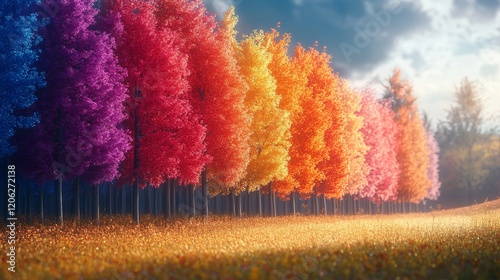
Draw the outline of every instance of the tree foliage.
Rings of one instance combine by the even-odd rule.
[[[460,189],[465,190],[470,204],[472,201],[473,192],[483,188],[490,171],[486,166],[488,149],[482,149],[488,145],[489,140],[484,131],[483,124],[484,124],[483,107],[480,93],[476,85],[472,82],[465,78],[455,93],[455,102],[449,110],[446,121],[442,122],[438,129],[438,134],[439,142],[442,147],[442,160],[445,164],[441,174],[443,183],[451,187],[457,187]]]
[[[413,94],[413,90],[410,84],[406,81],[401,79],[401,71],[397,68],[389,80],[389,85],[387,95],[392,103],[392,107],[399,132],[398,137],[398,146],[397,155],[401,172],[398,184],[398,199],[411,202],[417,203],[424,199],[427,194],[431,184],[427,174],[429,164],[428,157],[428,147],[423,122],[419,114],[415,96]]]
[[[367,197],[376,202],[381,202],[391,200],[396,198],[400,171],[397,155],[398,147],[398,127],[394,119],[394,114],[389,106],[389,102],[379,102],[369,87],[364,93],[361,102],[362,105],[359,114],[363,117],[364,121],[361,130],[363,137],[368,149],[365,158],[369,170],[367,176],[367,184],[360,192],[360,197]]]
[[[288,174],[284,179],[275,181],[272,186],[280,196],[285,197],[295,190],[299,187],[298,174],[301,172],[303,161],[302,153],[300,149],[302,140],[300,135],[301,127],[300,119],[303,114],[301,103],[302,97],[306,92],[306,77],[301,74],[300,70],[297,66],[297,61],[293,60],[287,55],[291,39],[289,34],[280,35],[276,28],[270,31],[265,33],[265,43],[267,50],[271,55],[271,61],[268,67],[276,81],[276,92],[281,98],[279,107],[290,113],[290,135],[291,133],[288,166]]]
[[[366,162],[366,154],[369,149],[365,142],[361,129],[362,129],[365,118],[369,118],[372,116],[361,116],[360,112],[362,105],[361,103],[362,97],[359,93],[349,88],[348,81],[340,79],[339,88],[341,100],[345,110],[346,124],[344,135],[343,149],[346,154],[346,159],[344,159],[347,179],[343,188],[343,193],[350,194],[358,194],[367,184],[367,176],[369,171],[369,167]],[[338,162],[336,167],[339,167]]]
[[[314,47],[306,51],[300,44],[296,49],[294,59],[299,70],[306,79],[306,90],[300,101],[301,109],[301,115],[296,119],[300,129],[297,136],[299,140],[298,149],[302,165],[298,174],[294,175],[299,183],[298,192],[304,196],[312,194],[316,185],[320,186],[320,192],[331,195],[337,192],[343,186],[347,176],[345,146],[343,135],[345,127],[345,113],[340,98],[340,94],[337,89],[338,78],[329,66],[330,56],[324,52],[320,53]]]
[[[276,81],[273,77],[268,67],[272,58],[271,54],[266,49],[263,31],[255,31],[250,36],[246,36],[236,47],[236,55],[241,73],[249,87],[245,100],[245,104],[252,118],[250,142],[250,161],[241,185],[251,190],[255,190],[275,180],[283,180],[288,173],[287,167],[289,158],[288,151],[290,146],[289,137],[290,121],[288,111],[280,109],[280,96],[276,94]],[[224,22],[229,25],[235,24],[234,10],[230,10],[226,15]]]
[[[41,180],[54,179],[58,176],[63,176],[68,179],[81,175],[93,184],[113,180],[118,173],[118,166],[123,159],[125,151],[129,148],[129,138],[119,126],[124,119],[123,104],[125,97],[125,89],[123,85],[123,70],[118,65],[113,51],[114,43],[108,34],[94,30],[97,10],[92,7],[92,1],[82,0],[64,0],[59,2],[58,12],[43,31],[42,55],[40,61],[40,67],[46,74],[47,87],[39,91],[35,109],[40,113],[40,123],[22,137],[24,142],[22,154],[30,162],[27,167],[33,177]]]
[[[117,52],[121,65],[129,72],[126,81],[128,89],[127,106],[128,118],[126,125],[133,138],[132,144],[134,148],[130,149],[122,166],[122,181],[132,184],[136,179],[144,187],[146,183],[157,186],[171,178],[176,178],[185,183],[196,183],[206,160],[204,153],[205,128],[201,125],[199,115],[195,114],[186,94],[190,88],[188,82],[187,58],[176,46],[176,34],[166,28],[158,29],[156,20],[154,16],[155,6],[151,3],[139,1],[114,1],[106,7],[110,29],[115,31],[118,44]]]
[[[36,114],[24,115],[20,112],[32,106],[36,99],[35,91],[45,85],[44,76],[36,67],[40,53],[39,44],[42,38],[38,34],[39,27],[43,26],[44,22],[39,16],[30,9],[38,1],[32,0],[20,0],[15,2],[2,0],[0,4],[0,46],[0,82],[2,86],[0,90],[0,157],[13,154],[15,147],[9,142],[16,129],[33,127],[39,121]]]
[[[441,183],[439,177],[439,147],[437,142],[435,139],[434,134],[430,131],[426,130],[426,135],[427,143],[429,150],[428,158],[429,162],[428,169],[428,175],[431,185],[427,194],[426,199],[433,200],[437,200],[440,194]]]
[[[184,0],[160,0],[156,2],[157,9],[155,14],[160,27],[170,29],[178,35],[176,40],[181,52],[187,56],[188,81],[190,86],[190,101],[196,113],[201,115],[202,124],[206,127],[207,134],[205,140],[207,157],[212,160],[205,165],[209,178],[223,185],[230,186],[239,181],[245,174],[249,159],[250,118],[244,103],[247,86],[239,73],[236,59],[233,52],[232,31],[219,27],[213,15],[208,14],[201,0],[188,1]]]

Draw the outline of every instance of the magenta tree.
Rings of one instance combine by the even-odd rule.
[[[25,158],[24,162],[32,162],[27,167],[28,174],[40,181],[56,180],[58,199],[58,222],[63,224],[62,195],[62,181],[82,178],[97,187],[101,182],[114,180],[118,173],[118,166],[129,147],[130,138],[120,126],[125,117],[123,105],[126,89],[123,83],[125,72],[119,65],[113,51],[115,43],[108,34],[93,29],[96,11],[91,0],[60,0],[58,12],[52,17],[50,22],[42,32],[43,39],[40,63],[41,70],[46,73],[47,86],[38,92],[38,101],[34,105],[40,116],[40,123],[24,135],[21,159]]]

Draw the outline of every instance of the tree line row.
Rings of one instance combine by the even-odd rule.
[[[72,182],[77,191],[81,180],[97,188],[95,200],[99,199],[98,185],[111,181],[117,186],[131,185],[133,190],[133,214],[135,222],[139,223],[140,188],[167,186],[174,183],[193,189],[200,185],[204,204],[203,214],[208,215],[208,195],[263,191],[287,200],[299,194],[304,200],[310,197],[341,198],[347,195],[368,198],[374,202],[394,201],[418,203],[425,199],[436,199],[439,193],[437,146],[431,132],[425,130],[412,89],[397,69],[390,79],[386,96],[380,101],[371,90],[355,91],[330,67],[331,57],[327,52],[297,45],[289,57],[291,34],[281,34],[275,29],[254,32],[237,40],[235,27],[238,20],[232,7],[220,24],[213,15],[207,12],[201,0],[101,1],[97,10],[92,0],[61,0],[41,3],[42,12],[34,12],[33,0],[24,0],[2,5],[1,32],[10,39],[2,43],[2,105],[2,156],[9,156],[25,177],[37,182],[56,181],[59,223],[63,222],[63,181]]]

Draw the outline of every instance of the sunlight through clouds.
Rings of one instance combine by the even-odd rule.
[[[425,109],[434,123],[444,119],[456,87],[465,76],[478,83],[487,85],[481,87],[485,96],[487,114],[494,114],[500,102],[498,83],[500,77],[500,0],[447,0],[441,1],[425,0],[413,1],[405,0],[351,1],[341,0],[335,1],[313,0],[268,1],[261,0],[249,1],[205,0],[208,7],[219,14],[234,2],[240,2],[236,8],[242,23],[237,28],[241,34],[248,34],[254,28],[268,30],[275,27],[277,20],[281,22],[282,32],[292,32],[293,44],[300,42],[305,46],[312,46],[317,40],[320,47],[326,46],[329,53],[333,55],[332,65],[335,71],[339,71],[341,75],[351,80],[352,85],[361,88],[372,83],[380,95],[385,90],[383,86],[395,67],[401,67],[405,76],[413,83],[419,98],[420,107]],[[393,5],[401,5],[401,13],[393,13],[385,26],[376,17]],[[346,43],[355,48],[346,54]],[[359,34],[364,33],[368,42],[363,43]],[[366,31],[373,32],[366,37]],[[363,44],[356,45],[356,40]]]

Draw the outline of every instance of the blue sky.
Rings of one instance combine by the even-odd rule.
[[[329,53],[333,55],[332,67],[344,77],[350,80],[353,87],[360,88],[371,85],[379,92],[383,92],[383,86],[395,67],[401,67],[405,76],[412,82],[421,108],[429,114],[434,123],[445,118],[446,112],[453,100],[453,92],[465,76],[477,83],[486,103],[486,116],[500,115],[500,0],[430,0],[408,1],[380,0],[374,1],[350,0],[204,0],[208,9],[221,17],[230,5],[234,5],[240,21],[237,27],[240,34],[247,34],[256,29],[268,30],[276,26],[277,22],[281,23],[280,32],[291,32],[294,43],[299,42],[305,46],[312,46],[317,40],[320,47],[326,46]]]

